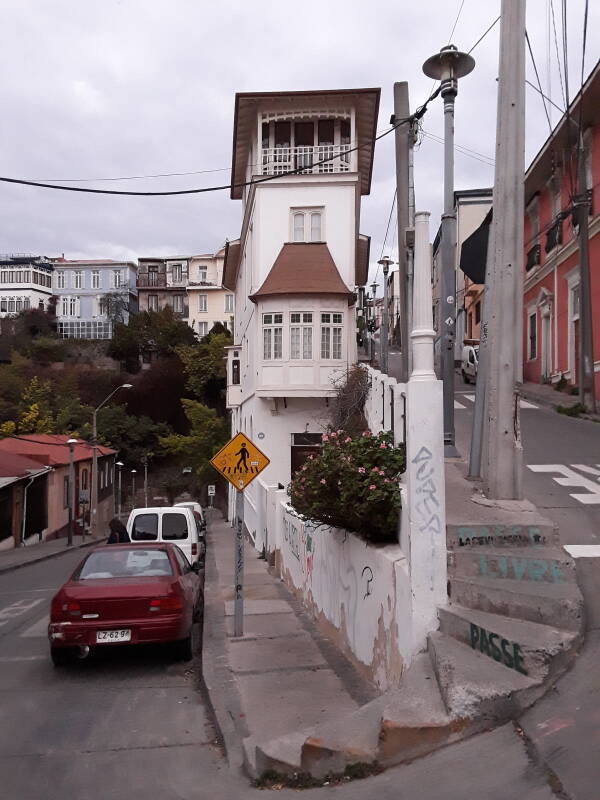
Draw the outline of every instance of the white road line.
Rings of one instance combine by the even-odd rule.
[[[23,638],[47,637],[47,632],[49,621],[49,616],[46,615],[24,631],[19,636]]]
[[[35,599],[29,598],[24,598],[0,610],[0,620],[5,620],[7,621],[16,617],[30,610],[40,603],[44,602],[44,598],[39,598]]]
[[[564,549],[574,558],[600,558],[600,545],[564,545]]]
[[[473,393],[468,393],[470,394],[465,393],[463,396],[464,398],[469,400],[473,402],[475,401],[475,394]]]
[[[585,493],[570,493],[570,496],[585,505],[600,505],[600,485],[597,483],[577,473],[572,469],[565,465],[557,464],[543,464],[541,465],[527,465],[530,470],[537,473],[557,473],[565,477],[553,477],[554,481],[561,486],[574,487],[581,487],[589,490]]]
[[[521,398],[520,405],[521,409],[536,409],[539,407],[538,406],[525,400]]]
[[[590,466],[582,464],[573,464],[572,467],[581,471],[595,476],[600,478],[600,470]]]
[[[0,663],[8,663],[30,661],[34,661],[47,660],[47,655],[33,655],[31,656],[24,656],[0,657]]]
[[[456,400],[454,400],[454,409],[465,409],[466,407],[462,404]]]

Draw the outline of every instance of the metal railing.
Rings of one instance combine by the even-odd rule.
[[[262,175],[274,175],[283,174],[290,171],[299,170],[303,173],[326,174],[342,173],[351,171],[351,144],[342,145],[327,145],[263,148],[261,152]],[[325,159],[331,159],[320,164]]]

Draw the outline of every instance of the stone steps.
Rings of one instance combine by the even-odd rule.
[[[448,572],[449,576],[482,577],[551,583],[576,583],[575,562],[562,548],[542,546],[529,548],[479,546],[475,548],[465,547],[448,551]]]
[[[507,617],[518,618],[536,623],[545,624],[551,622],[555,627],[578,632],[582,626],[583,610],[583,599],[577,585],[568,583],[560,584],[479,577],[478,578],[453,576],[448,579],[448,591],[451,603]]]

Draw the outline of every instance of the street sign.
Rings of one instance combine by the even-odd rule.
[[[266,455],[256,447],[246,435],[238,433],[211,459],[211,463],[215,469],[229,481],[238,491],[242,491],[268,466],[270,462]]]
[[[215,496],[216,491],[215,490],[215,485],[208,485],[208,497]]]

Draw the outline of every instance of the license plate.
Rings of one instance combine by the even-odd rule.
[[[131,629],[119,629],[117,630],[111,630],[97,631],[96,638],[96,643],[113,643],[131,641]]]

